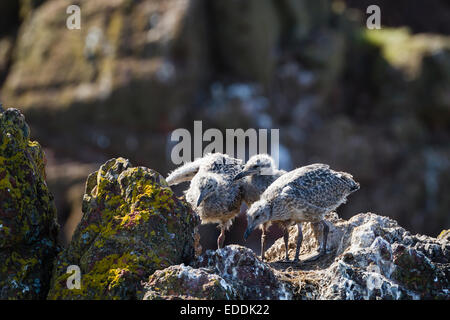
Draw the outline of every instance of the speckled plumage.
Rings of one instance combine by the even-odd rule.
[[[312,164],[292,171],[282,176],[267,188],[261,197],[264,202],[272,206],[271,220],[285,220],[288,218],[297,222],[316,222],[322,220],[325,213],[335,210],[338,206],[345,202],[348,195],[359,189],[359,184],[355,182],[350,174],[343,172],[337,172],[330,169],[328,165],[322,164]]]
[[[245,165],[242,172],[238,175],[238,179],[242,177],[243,193],[244,200],[249,207],[255,202],[259,200],[262,194],[277,178],[286,173],[286,171],[277,169],[271,156],[267,154],[257,154],[250,158]]]
[[[204,157],[196,159],[192,162],[188,162],[174,170],[167,176],[166,180],[169,185],[173,185],[192,180],[197,173],[201,170],[204,172],[211,172],[225,175],[225,179],[232,178],[242,170],[243,166],[242,160],[233,158],[225,154],[219,153],[207,153]]]
[[[191,180],[191,185],[185,193],[187,202],[190,203],[194,211],[196,211],[199,215],[203,224],[210,223],[218,223],[227,227],[228,228],[231,224],[232,219],[239,213],[242,199],[242,194],[241,185],[238,183],[234,183],[224,178],[222,174],[201,171]],[[207,197],[198,205],[196,205],[202,191],[205,190],[209,191],[208,188],[211,190],[208,197]]]
[[[247,213],[248,221],[247,234],[253,230],[257,226],[275,221],[284,223],[288,225],[294,223],[298,223],[299,233],[301,235],[301,222],[311,222],[315,223],[322,222],[325,214],[336,209],[340,205],[345,202],[348,195],[359,189],[359,184],[355,182],[350,174],[343,172],[337,172],[330,169],[328,165],[322,164],[312,164],[291,171],[281,176],[276,180],[265,190],[260,199],[251,206]],[[298,258],[299,245],[296,254],[296,260]],[[328,228],[325,222],[324,228]],[[326,247],[326,235],[324,238]],[[327,249],[321,247],[321,251]]]
[[[233,158],[225,154],[219,153],[211,153],[206,155],[202,158],[186,164],[172,172],[166,179],[170,185],[176,184],[185,181],[191,181],[189,188],[185,192],[186,200],[199,215],[203,224],[210,223],[218,223],[221,230],[221,233],[218,239],[218,248],[222,247],[225,235],[225,230],[231,226],[233,220],[237,214],[239,214],[242,201],[242,182],[233,180],[233,178],[244,169],[242,160]]]
[[[269,154],[258,154],[251,157],[246,163],[242,172],[235,177],[235,179],[242,179],[243,191],[243,199],[249,207],[255,202],[259,200],[264,191],[277,179],[287,172],[284,170],[280,170],[277,168],[273,159]],[[260,225],[262,231],[261,238],[261,257],[263,261],[266,244],[266,234],[271,222],[267,222]],[[284,228],[284,223],[280,225]]]

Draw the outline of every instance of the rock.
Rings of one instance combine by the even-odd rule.
[[[0,299],[43,299],[47,295],[54,258],[58,252],[57,237],[58,226],[56,222],[56,211],[52,196],[45,181],[45,155],[38,142],[30,140],[30,130],[23,115],[16,109],[11,108],[4,111],[0,109],[0,237],[0,261],[2,261],[0,269]]]
[[[267,264],[260,261],[250,249],[236,245],[230,245],[215,251],[209,250],[203,255],[194,260],[191,266],[180,265],[172,266],[163,270],[156,271],[145,285],[146,290],[143,299],[234,299],[292,299],[291,286],[279,278],[278,273]]]
[[[339,218],[335,213],[330,213],[326,219],[330,227],[327,256],[321,258],[316,262],[305,262],[299,266],[276,262],[284,258],[284,244],[281,238],[265,253],[269,263],[260,261],[250,249],[236,245],[230,245],[215,251],[210,250],[195,260],[191,266],[177,265],[154,273],[146,284],[144,299],[215,299],[219,297],[229,299],[345,299],[350,300],[373,299],[450,299],[449,288],[450,260],[449,241],[443,237],[437,239],[421,235],[412,235],[393,220],[371,213],[359,214],[347,221]],[[317,238],[321,237],[321,230],[315,229],[312,224],[306,223],[304,227],[304,239],[301,258],[305,258],[318,248]],[[290,232],[290,254],[292,259],[295,251],[296,227],[291,227]]]
[[[336,213],[329,214],[326,220],[330,228],[329,240],[327,244],[328,254],[312,265],[307,263],[301,267],[302,271],[287,272],[288,276],[297,284],[297,298],[303,299],[450,299],[450,261],[449,240],[442,238],[437,239],[421,235],[413,235],[398,225],[396,221],[371,213],[359,214],[346,221],[338,218]],[[318,244],[316,239],[320,236],[320,230],[314,230],[311,224],[306,223],[304,227],[304,242],[301,253],[308,254],[316,250]],[[267,252],[267,258],[271,261],[276,261],[284,258],[284,246],[281,238]],[[296,227],[290,227],[290,243],[294,244],[297,236]],[[292,256],[294,247],[290,245],[289,251]]]
[[[447,37],[436,35],[412,35],[407,28],[401,28],[395,29],[385,28],[375,32],[372,30],[367,30],[365,35],[368,41],[381,48],[383,56],[389,64],[404,71],[406,75],[412,78],[417,76],[423,61],[423,57],[430,53],[439,51],[449,47],[450,41]],[[398,52],[403,52],[404,56],[399,55]]]
[[[45,2],[47,0],[20,0],[20,18],[23,20],[27,18],[32,14],[33,10]]]
[[[426,51],[422,63],[422,68],[420,73],[411,89],[416,103],[415,109],[420,117],[426,124],[436,129],[444,129],[450,127],[450,97],[448,93],[450,89],[450,37],[435,37],[434,42],[433,51]],[[423,104],[429,104],[428,108]]]
[[[159,270],[150,276],[149,280],[145,285],[145,293],[142,300],[167,299],[196,299],[219,300],[225,300],[236,299],[237,295],[234,288],[218,275],[213,274],[202,268],[196,269],[182,264],[169,267],[163,270]]]
[[[270,78],[276,64],[276,51],[281,32],[281,28],[279,18],[277,14],[275,2],[270,0],[226,1],[215,0],[210,4],[214,21],[215,40],[218,46],[219,58],[231,73],[248,80],[267,82]]]
[[[160,170],[166,167],[166,157],[157,155],[156,150],[164,150],[168,132],[179,127],[179,118],[183,119],[188,107],[196,98],[204,80],[210,72],[205,37],[206,29],[202,1],[159,0],[155,1],[102,0],[93,2],[85,0],[77,2],[81,9],[82,23],[80,30],[69,30],[66,25],[68,3],[64,0],[45,1],[31,12],[22,24],[14,44],[14,59],[1,90],[2,101],[19,104],[37,133],[39,139],[46,142],[47,147],[66,155],[70,160],[87,163],[101,163],[119,154],[148,165],[148,159],[153,158],[151,166]]]
[[[448,230],[444,230],[438,235],[437,239],[442,239],[448,241],[450,241],[450,229],[446,229]]]
[[[236,291],[240,299],[291,299],[292,297],[289,284],[279,279],[276,273],[268,264],[261,262],[251,250],[245,247],[234,245],[230,245],[215,251],[208,250],[204,255],[197,258],[193,265],[198,268],[206,268],[218,275],[231,285]]]
[[[58,257],[53,275],[49,299],[134,299],[142,293],[141,280],[146,278],[158,269],[163,269],[176,264],[187,263],[194,258],[197,227],[200,219],[190,209],[187,204],[176,197],[163,178],[156,171],[143,167],[132,167],[128,159],[118,158],[108,161],[88,177],[83,202],[83,217],[75,232],[69,245]],[[70,265],[78,265],[81,271],[81,288],[69,289],[66,283],[70,274],[65,272]]]
[[[18,55],[4,88],[5,99],[13,102],[18,101],[29,108],[42,107],[59,109],[64,106],[83,105],[88,104],[96,109],[91,114],[91,120],[97,120],[118,113],[122,116],[122,123],[126,122],[129,112],[124,112],[121,102],[127,101],[127,105],[135,111],[153,115],[145,121],[156,121],[155,114],[161,114],[161,110],[176,105],[172,99],[186,99],[193,88],[198,82],[202,68],[197,65],[206,61],[202,56],[201,41],[184,41],[185,38],[197,37],[200,20],[195,14],[202,14],[197,10],[189,15],[196,5],[191,1],[168,1],[140,2],[133,4],[124,0],[111,2],[102,0],[94,2],[84,0],[79,2],[83,17],[81,30],[71,30],[65,28],[67,16],[67,1],[57,0],[45,3],[38,7],[24,23],[18,37],[17,50]],[[49,90],[53,86],[59,86],[59,91]],[[132,84],[139,79],[140,85]],[[176,90],[180,83],[184,84]],[[81,116],[75,111],[74,115]],[[60,72],[63,68],[67,72]],[[100,10],[103,14],[97,15]]]

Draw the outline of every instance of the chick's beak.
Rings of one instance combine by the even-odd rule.
[[[257,172],[258,171],[253,169],[249,169],[244,171],[243,171],[236,175],[233,179],[235,181],[240,179],[246,176],[251,175]]]
[[[197,207],[200,206],[200,205],[205,198],[206,198],[207,192],[203,191],[202,191],[199,196],[197,202]]]
[[[244,239],[247,240],[247,239],[252,232],[253,232],[254,228],[250,226],[248,227],[247,228],[244,234]]]

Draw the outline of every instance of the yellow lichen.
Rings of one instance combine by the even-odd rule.
[[[380,47],[384,58],[394,67],[404,71],[406,75],[410,78],[416,77],[421,67],[422,59],[425,55],[430,54],[443,49],[450,49],[450,41],[447,37],[429,34],[423,34],[411,35],[410,30],[405,28],[390,28],[376,29],[372,30],[368,29],[364,31],[364,37],[371,43]]]
[[[175,263],[181,263],[185,250],[179,250],[180,246],[189,245],[189,238],[192,232],[179,235],[183,240],[177,239],[175,235],[180,228],[186,228],[199,222],[187,211],[187,206],[175,198],[170,188],[159,184],[161,179],[157,173],[142,167],[131,168],[127,160],[120,158],[107,161],[95,175],[88,178],[83,205],[85,216],[75,232],[70,248],[59,258],[62,261],[80,265],[84,272],[81,289],[68,291],[64,286],[62,275],[65,271],[63,266],[58,265],[49,299],[63,298],[114,299],[133,296],[140,290],[136,285],[136,278],[148,277],[154,270],[164,268]],[[181,212],[187,215],[188,219],[181,218]]]

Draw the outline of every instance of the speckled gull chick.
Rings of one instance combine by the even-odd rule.
[[[282,175],[286,173],[286,170],[278,170],[273,159],[269,154],[258,154],[251,157],[250,158],[245,165],[243,171],[235,176],[234,180],[242,179],[243,199],[249,207],[255,202],[259,200],[264,191],[277,179]],[[266,246],[266,235],[269,223],[265,223],[260,225],[262,230],[261,239],[261,259],[264,260],[264,254]]]
[[[346,201],[347,196],[359,189],[359,185],[349,173],[332,171],[326,164],[312,164],[291,171],[281,176],[276,180],[265,190],[260,199],[251,206],[247,213],[248,224],[244,237],[246,238],[259,225],[276,221],[288,225],[296,223],[298,228],[298,238],[294,261],[298,262],[302,238],[301,222],[321,223],[323,227],[323,239],[318,253],[314,260],[326,253],[326,245],[329,227],[323,219],[325,214],[334,210]],[[289,261],[288,250],[288,233],[284,237],[286,252],[286,261]]]
[[[218,248],[222,248],[225,238],[225,232],[231,225],[234,218],[239,214],[242,201],[242,183],[232,180],[243,169],[243,164],[242,160],[236,159],[220,153],[213,153],[195,161],[187,164],[173,171],[166,180],[171,185],[185,181],[191,181],[189,188],[185,192],[186,200],[200,217],[203,224],[212,223],[218,223],[221,231],[217,241]]]

